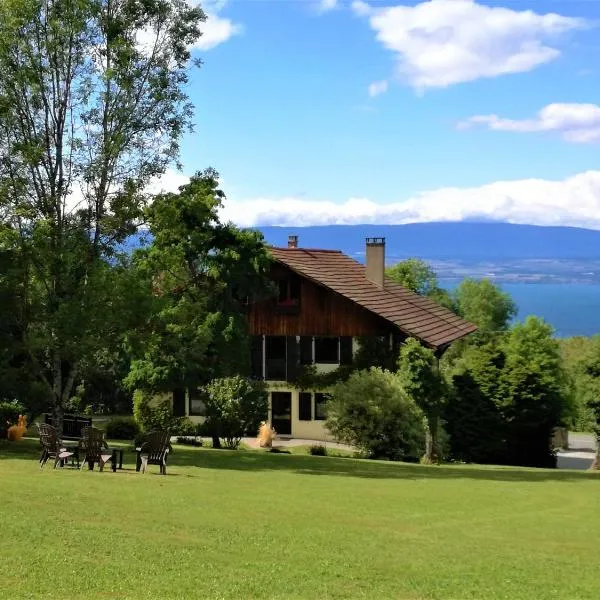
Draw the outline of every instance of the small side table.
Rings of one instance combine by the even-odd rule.
[[[113,472],[116,472],[117,468],[122,471],[123,465],[123,460],[124,450],[121,448],[110,448],[112,455],[111,464]],[[117,464],[117,454],[118,456],[118,467]]]
[[[80,456],[79,451],[80,449],[79,444],[63,444],[62,445],[67,451],[72,453],[71,460],[71,464],[73,467],[76,460],[78,470],[80,467]],[[63,461],[61,466],[64,466],[68,460],[68,458]]]

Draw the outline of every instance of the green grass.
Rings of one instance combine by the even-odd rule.
[[[456,466],[418,466],[339,458],[175,447],[167,477],[158,476],[156,466],[143,476],[133,470],[134,453],[126,453],[127,469],[118,473],[38,469],[36,441],[26,440],[20,443],[0,442],[0,588],[6,598],[155,598],[338,598],[568,600],[600,597],[600,565],[597,555],[600,532],[600,481],[593,473]]]

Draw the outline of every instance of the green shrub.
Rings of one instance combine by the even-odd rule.
[[[268,418],[268,398],[265,386],[262,382],[253,382],[239,376],[226,378],[215,379],[206,388],[207,395],[205,401],[206,406],[207,426],[212,436],[223,438],[226,447],[234,449],[239,446],[241,439],[244,435],[256,435],[261,422]]]
[[[25,407],[17,401],[0,401],[0,439],[5,439],[7,435],[7,431],[10,426],[17,423],[19,415],[24,414],[25,412]]]
[[[418,460],[423,453],[425,446],[425,429],[424,414],[408,396],[393,373],[377,368],[373,368],[367,371],[357,371],[345,382],[338,384],[334,389],[332,398],[328,401],[326,426],[337,439],[361,449],[369,458],[411,461]]]
[[[183,445],[187,445],[195,447],[202,447],[203,443],[201,439],[197,439],[196,437],[188,437],[181,436],[177,437],[177,444]]]
[[[109,421],[106,426],[106,435],[109,439],[122,440],[134,440],[140,432],[140,427],[133,417],[122,417],[120,418],[115,418]]]
[[[326,447],[322,445],[317,444],[315,445],[311,445],[309,449],[309,453],[314,456],[327,456],[328,454],[327,449]]]
[[[134,417],[143,432],[149,432],[154,430],[167,431],[174,435],[196,435],[196,426],[186,417],[175,417],[172,413],[171,401],[165,396],[153,396],[147,392],[140,390],[136,390],[133,395],[134,411]]]
[[[179,436],[196,436],[197,427],[189,418],[185,417],[172,417],[171,425],[169,429],[172,435]]]

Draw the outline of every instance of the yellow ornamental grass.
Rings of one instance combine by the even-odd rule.
[[[22,439],[24,435],[27,428],[27,418],[23,415],[19,415],[18,422],[16,425],[12,425],[7,431],[7,439],[10,441],[18,441]]]
[[[259,446],[262,448],[271,448],[273,442],[277,436],[276,431],[266,422],[262,422],[259,429],[258,438]]]

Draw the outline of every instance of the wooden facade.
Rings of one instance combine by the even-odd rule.
[[[387,335],[392,332],[399,332],[388,321],[361,307],[350,300],[308,279],[301,277],[282,264],[274,264],[270,277],[276,282],[290,282],[292,289],[300,291],[297,305],[281,304],[278,296],[249,305],[248,314],[251,335],[285,336],[374,336]]]

